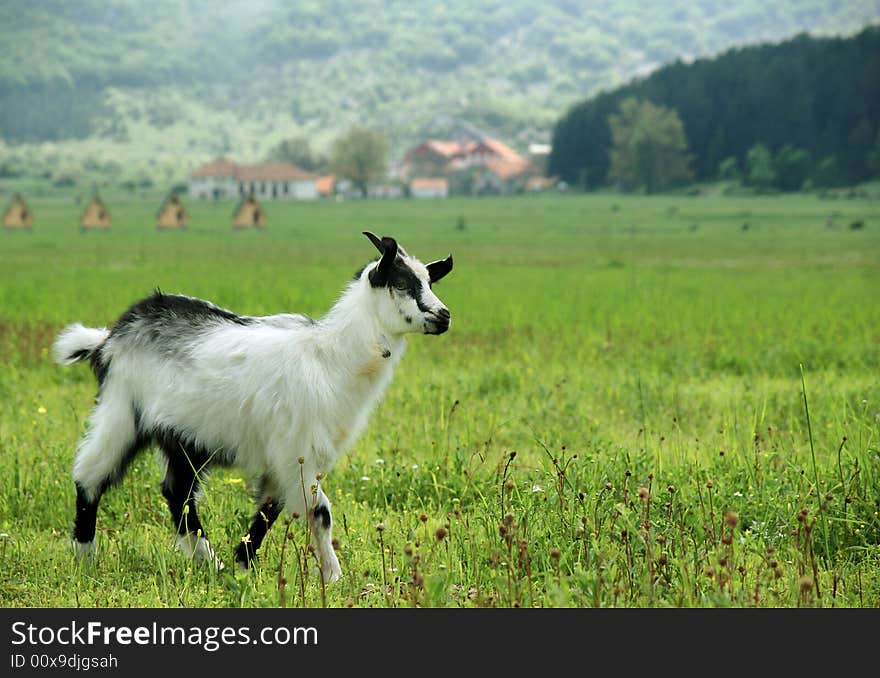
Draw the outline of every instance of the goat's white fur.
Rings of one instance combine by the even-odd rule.
[[[379,264],[368,265],[346,289],[327,314],[316,322],[290,313],[249,319],[247,324],[218,322],[185,339],[169,353],[143,335],[116,335],[106,330],[73,324],[61,332],[53,347],[55,360],[66,365],[99,348],[109,366],[89,426],[77,450],[72,476],[91,501],[99,498],[107,479],[120,472],[125,451],[139,430],[171,429],[195,445],[233,456],[224,460],[265,481],[268,492],[282,500],[286,512],[308,517],[318,504],[330,506],[318,483],[365,428],[369,414],[389,384],[406,347],[406,332],[430,332],[438,313],[449,313],[430,288],[428,267],[400,250],[399,257],[422,282],[419,300],[388,287],[374,288],[368,276]],[[330,530],[313,525],[324,581],[333,581],[342,573],[331,543]],[[181,537],[179,545],[188,555],[214,560],[214,552],[203,537],[191,534]],[[80,551],[92,551],[93,544],[78,544]]]

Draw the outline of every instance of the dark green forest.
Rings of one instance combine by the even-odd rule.
[[[571,183],[591,189],[605,184],[608,179],[612,138],[608,117],[617,112],[623,100],[633,97],[674,110],[681,119],[691,155],[691,167],[695,180],[740,178],[760,184],[761,163],[770,163],[768,182],[783,190],[797,190],[809,179],[814,186],[852,184],[880,174],[880,28],[876,25],[848,38],[817,38],[802,34],[786,42],[732,49],[715,58],[699,59],[691,63],[677,61],[628,85],[601,93],[572,107],[555,126],[549,171]]]

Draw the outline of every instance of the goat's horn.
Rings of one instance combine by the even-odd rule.
[[[373,233],[368,231],[364,231],[363,233],[373,244],[381,254],[384,254],[385,248],[381,240]]]

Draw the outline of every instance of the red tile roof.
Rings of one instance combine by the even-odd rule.
[[[521,158],[516,159],[508,158],[490,158],[485,161],[485,166],[493,173],[500,178],[505,180],[515,176],[523,174],[529,170],[530,166],[529,162]]]
[[[192,172],[192,176],[199,177],[231,177],[235,175],[236,164],[232,161],[224,158],[220,158],[198,168]]]
[[[246,165],[238,165],[232,161],[225,159],[218,159],[200,167],[192,172],[193,177],[228,177],[237,179],[241,181],[262,181],[281,180],[285,181],[298,180],[310,180],[317,179],[318,175],[308,172],[289,163],[281,162],[275,162]]]
[[[244,181],[281,180],[287,181],[294,180],[312,180],[317,179],[317,175],[306,171],[288,163],[281,162],[247,165],[238,165],[236,175],[239,180]]]

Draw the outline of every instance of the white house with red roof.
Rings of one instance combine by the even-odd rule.
[[[220,158],[195,169],[191,174],[189,185],[189,196],[198,199],[238,199],[251,195],[263,200],[311,200],[319,197],[318,182],[319,176],[286,162],[274,162],[258,164],[240,165],[226,158]]]

